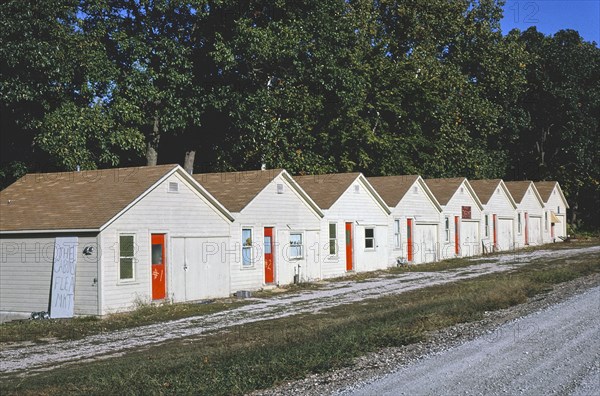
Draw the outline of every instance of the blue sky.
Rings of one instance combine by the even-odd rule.
[[[545,34],[553,34],[562,29],[570,28],[578,31],[585,41],[595,41],[598,47],[600,43],[600,0],[524,0],[520,1],[514,0],[507,0],[504,9],[504,17],[501,22],[502,33],[506,34],[515,27],[523,31],[532,26],[536,26],[537,30]]]

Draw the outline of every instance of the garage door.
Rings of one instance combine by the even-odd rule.
[[[461,257],[470,256],[479,254],[480,249],[479,244],[479,222],[473,221],[466,221],[462,220],[461,223],[460,240],[461,238]]]
[[[431,262],[437,261],[438,228],[437,224],[416,224],[414,228],[413,239],[413,261],[415,264]]]
[[[538,217],[530,216],[529,219],[529,245],[538,245],[542,244],[542,227],[541,229],[542,222],[542,218]]]
[[[513,249],[514,239],[514,224],[512,219],[498,219],[498,226],[497,243],[499,251],[505,251]]]
[[[185,301],[191,301],[208,298],[228,297],[230,292],[229,287],[229,267],[222,253],[226,246],[226,238],[212,238],[178,237],[172,239],[172,249],[170,294],[174,302]]]

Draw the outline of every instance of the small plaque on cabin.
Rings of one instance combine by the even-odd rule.
[[[471,207],[469,206],[462,206],[462,219],[471,219]]]

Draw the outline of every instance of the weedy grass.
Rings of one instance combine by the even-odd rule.
[[[454,324],[479,320],[485,312],[505,308],[525,302],[527,298],[547,291],[555,284],[600,271],[600,257],[587,256],[580,260],[538,262],[507,273],[497,273],[459,282],[430,287],[396,295],[377,298],[331,308],[316,314],[308,314],[246,324],[208,335],[168,342],[107,360],[65,366],[58,370],[27,375],[26,379],[5,375],[0,386],[3,394],[52,394],[75,393],[98,394],[165,394],[240,395],[254,390],[268,388],[280,383],[352,364],[354,357],[385,347],[406,345],[424,339],[428,331],[440,329]]]
[[[54,339],[69,340],[80,339],[87,336],[107,332],[179,319],[193,316],[210,314],[239,307],[247,302],[233,300],[218,300],[207,303],[184,303],[157,305],[141,305],[134,311],[109,315],[103,318],[93,316],[77,317],[70,319],[31,320],[14,321],[5,323],[0,325],[0,343],[29,341],[41,343]]]

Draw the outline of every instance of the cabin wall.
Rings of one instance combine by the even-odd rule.
[[[428,253],[432,246],[413,246],[414,250],[413,254],[416,262],[421,263],[436,261],[439,259],[439,242],[440,212],[436,206],[427,194],[422,185],[417,181],[410,188],[400,201],[396,207],[392,208],[392,213],[389,217],[388,234],[388,241],[389,251],[388,266],[396,266],[399,260],[408,260],[408,252],[407,245],[408,241],[407,224],[407,219],[411,218],[415,221],[415,225],[424,225],[429,224],[436,225],[436,234],[431,241],[435,250],[435,254]],[[399,220],[399,228],[400,234],[398,239],[396,220]]]
[[[230,222],[221,214],[185,180],[176,173],[165,180],[101,232],[102,254],[103,314],[134,309],[138,305],[152,302],[151,245],[151,234],[166,234],[166,267],[167,299],[172,299],[175,290],[169,290],[174,287],[171,281],[171,272],[185,270],[171,266],[172,253],[171,237],[188,237],[209,238],[206,242],[213,244],[213,240],[220,241],[224,238],[228,240],[230,233]],[[134,235],[135,251],[134,280],[119,280],[119,238],[121,234]],[[228,297],[230,291],[228,283],[217,288],[221,292],[210,297]],[[227,245],[220,251],[222,265],[227,265]],[[169,192],[169,185],[172,181],[178,183],[179,192]]]
[[[346,234],[345,228],[347,223],[351,223],[353,240],[352,253],[352,271],[359,272],[388,268],[388,230],[389,216],[367,189],[361,181],[355,181],[325,213],[325,217],[321,224],[321,240],[320,245],[326,254],[322,262],[322,274],[323,278],[342,276],[347,273]],[[329,255],[329,226],[332,223],[336,224],[336,242],[337,248],[335,254]],[[371,249],[365,247],[365,230],[373,228],[375,248]]]
[[[443,212],[441,218],[440,237],[441,245],[440,260],[456,257],[455,250],[455,216],[459,216],[459,227],[471,230],[473,226],[465,223],[480,222],[482,217],[482,212],[474,198],[463,182],[453,196],[443,208]],[[467,233],[459,230],[460,256],[479,254],[481,250],[481,243],[480,236],[475,237],[475,241],[471,236],[467,241]],[[471,206],[471,220],[462,219],[462,206]],[[449,231],[447,235],[444,222],[447,216],[449,220]],[[476,226],[480,229],[479,225]]]
[[[78,237],[75,283],[74,315],[98,315],[98,243],[96,234],[42,234],[0,235],[0,313],[27,313],[50,310],[51,288],[55,241],[57,237]],[[88,246],[94,248],[92,253],[88,255],[83,255],[83,249]]]
[[[498,186],[488,201],[484,206],[484,210],[482,214],[481,229],[482,242],[488,252],[493,251],[493,215],[497,215],[497,221],[499,224],[501,220],[509,220],[513,223],[512,232],[507,232],[502,234],[497,231],[497,238],[507,238],[511,240],[498,241],[498,245],[499,245],[505,248],[508,246],[514,246],[515,241],[514,237],[515,235],[514,222],[516,210],[512,204],[509,196],[503,188]],[[488,215],[488,227],[486,233],[485,216]],[[501,227],[497,223],[498,228]]]
[[[266,286],[265,271],[264,240],[264,227],[273,227],[274,233],[275,254],[274,259],[274,284],[284,285],[294,282],[294,275],[298,272],[300,281],[307,281],[321,278],[320,268],[319,237],[321,217],[310,208],[306,202],[290,184],[283,177],[279,176],[272,181],[239,213],[234,214],[236,219],[231,228],[231,250],[236,253],[230,257],[231,287],[233,292],[240,290],[256,290]],[[252,265],[244,265],[242,258],[242,231],[245,227],[252,230]],[[302,257],[290,258],[290,236],[293,232],[302,234],[303,250]],[[283,184],[283,193],[279,194],[277,190],[277,184]]]

